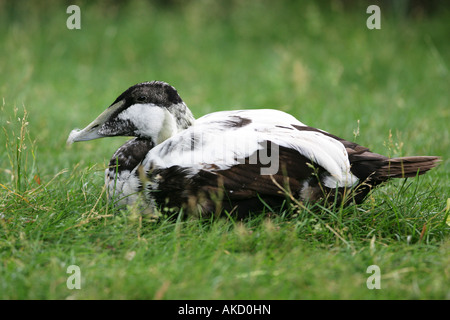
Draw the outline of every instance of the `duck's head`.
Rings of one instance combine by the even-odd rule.
[[[104,137],[119,136],[132,136],[151,139],[158,144],[180,131],[185,129],[193,124],[194,118],[192,114],[180,97],[175,88],[164,82],[155,81],[136,84],[121,94],[110,106],[85,128],[81,130],[78,129],[72,130],[67,141],[68,144],[79,141],[86,141]]]

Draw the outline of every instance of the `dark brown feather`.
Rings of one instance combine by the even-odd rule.
[[[210,213],[222,214],[224,210],[231,212],[238,217],[244,217],[250,212],[257,212],[263,210],[266,204],[274,209],[279,208],[287,199],[286,195],[272,180],[272,176],[278,184],[291,191],[295,197],[300,197],[304,181],[309,181],[311,192],[310,197],[323,197],[323,191],[317,179],[327,174],[325,170],[318,166],[313,166],[308,159],[294,150],[279,146],[279,169],[275,175],[261,175],[261,168],[266,166],[260,163],[250,164],[247,157],[242,163],[225,170],[201,170],[193,176],[188,178],[188,171],[180,167],[173,167],[151,173],[154,181],[157,176],[158,191],[151,194],[157,202],[172,207],[184,208],[190,211],[199,211],[206,216]]]
[[[377,170],[377,174],[379,177],[379,179],[400,178],[413,177],[424,174],[431,169],[437,166],[440,160],[439,157],[433,156],[412,156],[410,157],[404,157],[388,159],[384,164],[384,165]]]

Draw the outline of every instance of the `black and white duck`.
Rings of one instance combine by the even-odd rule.
[[[134,85],[121,94],[110,106],[83,130],[74,129],[69,136],[67,143],[116,136],[134,136],[114,153],[105,174],[109,197],[114,197],[119,205],[136,203],[142,196],[147,211],[153,211],[162,207],[182,209],[192,215],[204,215],[228,213],[242,218],[250,212],[259,212],[268,206],[273,209],[282,205],[287,199],[285,190],[289,190],[290,195],[303,202],[360,204],[374,187],[392,178],[414,177],[423,174],[437,165],[439,158],[434,156],[420,156],[391,158],[372,152],[367,148],[302,123],[294,117],[284,112],[270,109],[223,111],[208,114],[196,120],[174,87],[164,82],[152,81]]]

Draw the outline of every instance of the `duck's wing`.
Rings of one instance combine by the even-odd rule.
[[[351,173],[347,151],[342,142],[322,130],[305,130],[306,126],[291,116],[276,110],[251,110],[222,112],[206,116],[197,120],[195,125],[169,139],[153,148],[142,163],[147,172],[151,182],[148,187],[160,204],[170,199],[177,199],[174,204],[178,206],[199,194],[205,194],[210,208],[211,200],[208,195],[224,193],[220,190],[226,190],[226,197],[232,204],[244,201],[248,206],[252,206],[258,194],[264,196],[266,201],[282,197],[279,185],[288,186],[292,192],[305,199],[313,199],[323,192],[322,187],[333,189],[355,186],[359,179]]]
[[[178,166],[188,169],[194,174],[199,170],[206,170],[213,171],[229,169],[236,165],[248,163],[248,167],[258,163],[263,164],[261,175],[274,175],[280,168],[280,162],[289,158],[293,164],[298,161],[297,157],[305,158],[307,162],[321,167],[328,173],[323,182],[326,186],[331,188],[352,186],[359,180],[351,173],[347,150],[343,143],[333,136],[319,129],[311,130],[292,116],[278,110],[247,110],[241,111],[217,112],[198,119],[195,125],[165,141],[150,151],[143,163],[146,168],[168,168],[172,166]],[[291,151],[283,157],[279,158],[279,148]]]

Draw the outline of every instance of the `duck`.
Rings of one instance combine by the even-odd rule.
[[[75,129],[70,132],[67,144],[107,137],[122,136],[133,137],[122,145],[113,155],[105,172],[105,181],[110,199],[118,206],[128,206],[137,204],[143,213],[161,212],[162,208],[167,211],[186,214],[193,217],[232,216],[243,219],[253,213],[272,211],[285,205],[292,199],[304,204],[319,204],[323,206],[361,204],[374,188],[392,179],[414,177],[421,175],[436,167],[441,158],[434,156],[414,156],[391,158],[371,151],[365,147],[303,123],[288,113],[274,109],[256,109],[219,111],[208,114],[196,119],[175,88],[164,81],[149,81],[131,86],[121,94],[94,120],[83,129]]]

